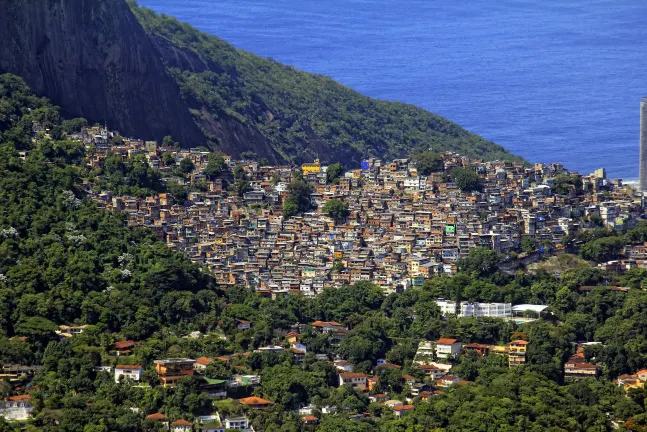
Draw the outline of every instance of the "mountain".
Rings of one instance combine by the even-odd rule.
[[[122,0],[0,0],[0,39],[9,42],[0,45],[0,71],[21,75],[37,94],[48,97],[69,116],[86,118],[92,122],[104,122],[126,135],[158,140],[170,134],[185,147],[205,145],[232,155],[264,157],[273,162],[308,161],[318,157],[324,162],[342,161],[347,165],[356,165],[365,157],[397,158],[431,148],[436,151],[452,150],[474,157],[521,160],[497,145],[480,137],[441,117],[412,105],[376,100],[362,95],[324,76],[307,73],[237,49],[218,38],[200,32],[189,25]]]
[[[182,142],[203,142],[204,138],[192,118],[175,82],[168,74],[154,46],[123,0],[0,0],[0,62],[0,72],[8,72],[22,76],[36,93],[47,97],[70,117],[84,117],[94,122],[105,123],[125,134],[150,139],[160,139],[169,133]]]

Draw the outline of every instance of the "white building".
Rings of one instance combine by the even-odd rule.
[[[19,396],[14,396],[10,397],[5,401],[0,401],[0,416],[10,421],[24,421],[31,417],[33,409],[29,395],[21,395]]]
[[[414,358],[414,364],[426,364],[430,362],[434,358],[435,354],[435,344],[430,341],[420,341],[416,354]]]
[[[436,357],[439,359],[450,359],[457,358],[460,354],[462,350],[462,346],[460,342],[454,339],[445,338],[441,338],[436,341]]]
[[[364,391],[367,387],[367,376],[363,373],[339,373],[339,385],[341,386],[346,385],[350,385]]]
[[[143,370],[142,366],[138,365],[117,365],[114,372],[115,382],[119,382],[121,377],[127,378],[137,382],[141,380]]]
[[[460,305],[459,317],[483,317],[506,318],[512,316],[512,303],[482,303],[476,302],[472,303],[466,302],[461,302]],[[439,307],[443,316],[452,315],[456,313],[456,302],[449,300],[439,299],[435,302]]]

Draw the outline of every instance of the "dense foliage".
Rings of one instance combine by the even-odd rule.
[[[375,156],[386,159],[405,155],[432,147],[437,151],[453,150],[463,154],[491,159],[520,159],[508,153],[501,147],[467,131],[441,117],[419,108],[405,104],[371,99],[337,83],[328,77],[306,73],[237,49],[217,37],[204,34],[187,24],[181,23],[173,18],[137,6],[133,0],[131,7],[140,22],[148,33],[164,38],[187,52],[187,58],[197,57],[207,68],[174,64],[170,71],[181,87],[182,93],[198,117],[202,116],[201,110],[204,106],[217,118],[222,114],[229,115],[254,128],[270,141],[279,158],[286,160],[312,160],[316,155],[310,143],[322,138],[339,154],[351,154],[357,157]]]

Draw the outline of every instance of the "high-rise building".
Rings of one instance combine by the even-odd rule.
[[[640,175],[639,188],[642,192],[647,190],[647,96],[642,98],[640,106]]]

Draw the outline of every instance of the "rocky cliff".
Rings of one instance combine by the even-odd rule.
[[[104,123],[126,135],[149,139],[159,139],[170,134],[185,145],[201,145],[205,139],[182,98],[177,84],[169,75],[155,47],[123,0],[0,0],[0,72],[8,72],[22,76],[36,93],[49,98],[69,116],[86,117],[89,121]]]

